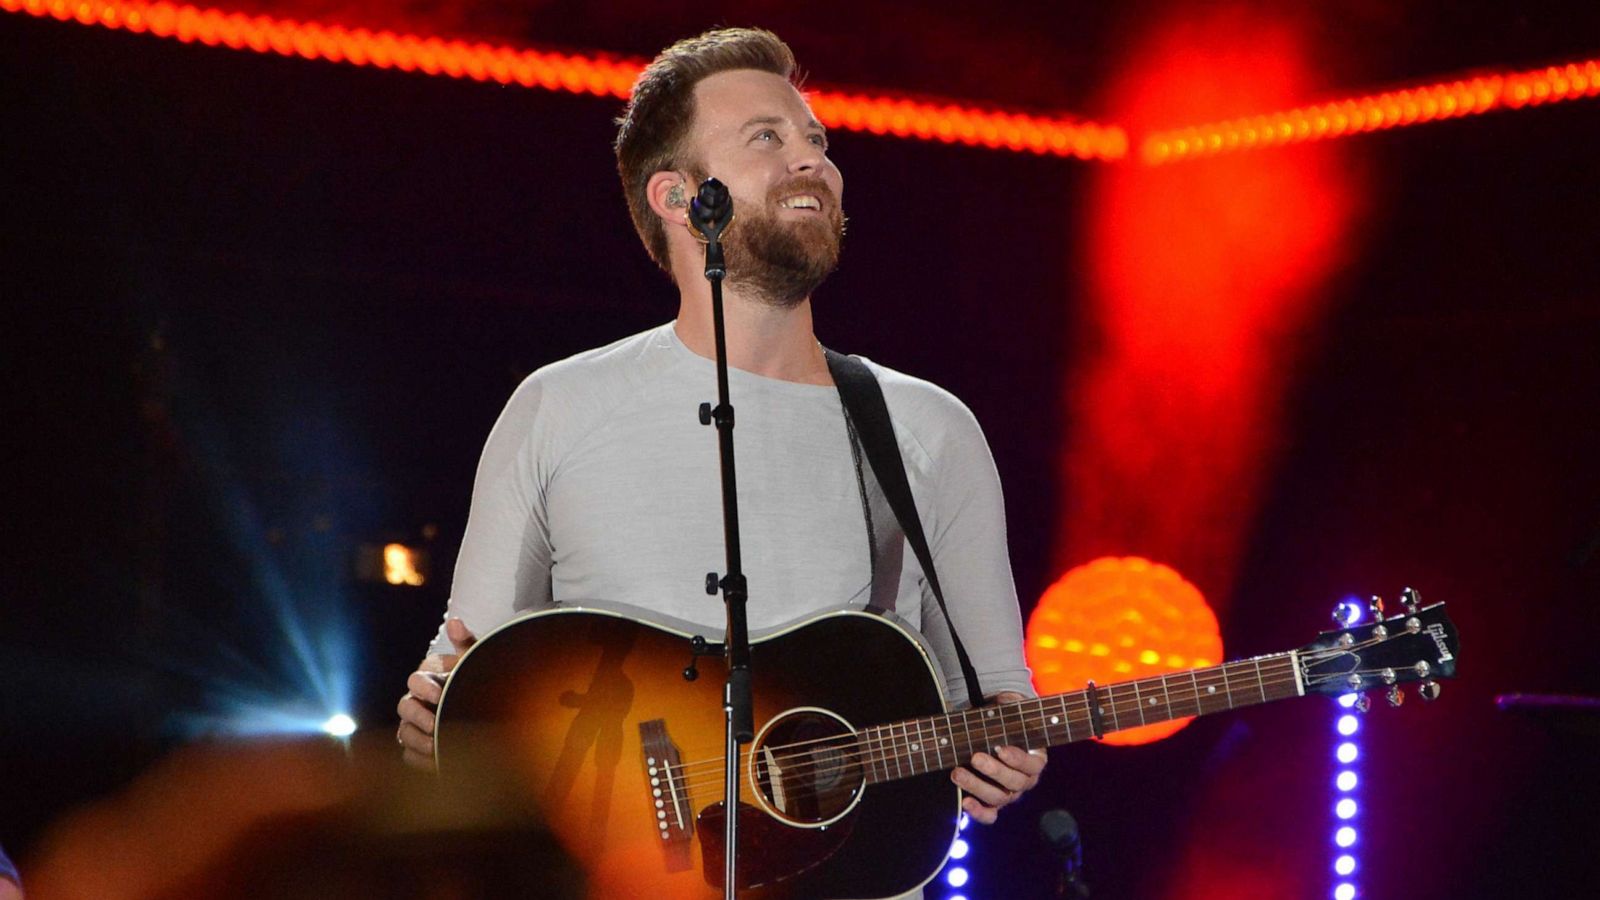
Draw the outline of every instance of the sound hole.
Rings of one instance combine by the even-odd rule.
[[[865,783],[857,739],[847,722],[821,710],[797,710],[779,716],[759,734],[752,756],[752,777],[768,812],[796,825],[825,825],[835,821],[854,805]]]

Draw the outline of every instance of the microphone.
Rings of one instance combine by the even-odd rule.
[[[695,197],[690,204],[689,218],[695,229],[709,242],[717,241],[722,231],[731,223],[733,216],[733,205],[727,187],[717,179],[708,177],[700,186]]]
[[[1084,900],[1089,897],[1089,886],[1078,879],[1079,871],[1082,865],[1082,846],[1078,825],[1073,816],[1064,809],[1057,808],[1043,812],[1037,824],[1042,841],[1056,853],[1060,860],[1056,896],[1060,898],[1078,898]]]

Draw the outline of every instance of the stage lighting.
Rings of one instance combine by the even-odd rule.
[[[1352,708],[1358,698],[1358,694],[1350,693],[1339,696],[1338,701],[1343,708]]]
[[[1334,840],[1337,846],[1344,848],[1348,848],[1354,845],[1357,836],[1356,831],[1352,826],[1342,826],[1336,831]]]
[[[1353,884],[1347,883],[1341,883],[1335,888],[1334,895],[1335,900],[1354,900],[1355,894],[1355,888]]]
[[[1354,734],[1358,729],[1359,725],[1358,721],[1354,715],[1344,715],[1339,718],[1337,724],[1337,729],[1341,735],[1349,736]]]
[[[1346,820],[1353,818],[1356,813],[1357,809],[1355,800],[1348,798],[1340,800],[1335,807],[1335,812],[1338,818]]]
[[[343,738],[349,737],[355,733],[357,726],[352,717],[344,713],[338,713],[327,719],[322,725],[322,730],[326,733],[333,736]]]
[[[946,877],[947,882],[950,886],[959,888],[967,884],[969,877],[969,872],[964,868],[957,867],[947,870]]]
[[[1355,772],[1347,770],[1339,773],[1336,779],[1336,785],[1338,789],[1343,792],[1348,792],[1353,790],[1357,783],[1357,776]]]
[[[383,547],[384,579],[388,584],[419,586],[424,583],[424,577],[420,569],[420,553],[402,544],[390,543]]]
[[[954,841],[949,855],[951,859],[963,859],[968,855],[970,848],[966,841],[958,838]]]
[[[1353,873],[1355,866],[1355,860],[1353,856],[1346,854],[1338,857],[1335,862],[1334,866],[1336,873],[1342,876],[1347,876]]]
[[[358,547],[355,560],[356,577],[361,581],[409,587],[417,587],[425,584],[430,573],[429,554],[426,549],[395,542],[384,544],[363,544]]]
[[[1358,747],[1352,742],[1346,742],[1340,744],[1336,752],[1337,759],[1344,764],[1349,764],[1354,762],[1358,756]]]

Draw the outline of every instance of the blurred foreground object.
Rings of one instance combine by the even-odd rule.
[[[583,876],[548,836],[529,808],[515,804],[526,792],[484,768],[470,767],[468,777],[452,779],[447,794],[436,777],[407,770],[390,741],[360,736],[347,753],[341,743],[324,739],[199,745],[182,748],[152,768],[122,794],[64,818],[50,830],[27,870],[30,899],[163,900],[167,898],[404,898],[577,897],[583,894]]]

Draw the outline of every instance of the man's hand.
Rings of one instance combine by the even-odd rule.
[[[428,656],[419,668],[407,678],[407,692],[396,706],[401,721],[396,736],[403,749],[403,757],[406,764],[431,771],[434,767],[434,743],[435,711],[442,694],[442,687],[446,674],[454,668],[460,657],[476,640],[460,619],[449,619],[445,631],[456,652],[452,654],[437,654]]]
[[[962,801],[962,809],[972,819],[985,824],[994,824],[1000,808],[1014,802],[1024,793],[1035,786],[1046,763],[1044,750],[1028,751],[1011,746],[1001,746],[996,755],[980,752],[973,755],[971,768],[959,767],[952,772],[951,780],[968,794]],[[1015,692],[1002,692],[994,698],[999,704],[1017,702],[1027,698]]]

